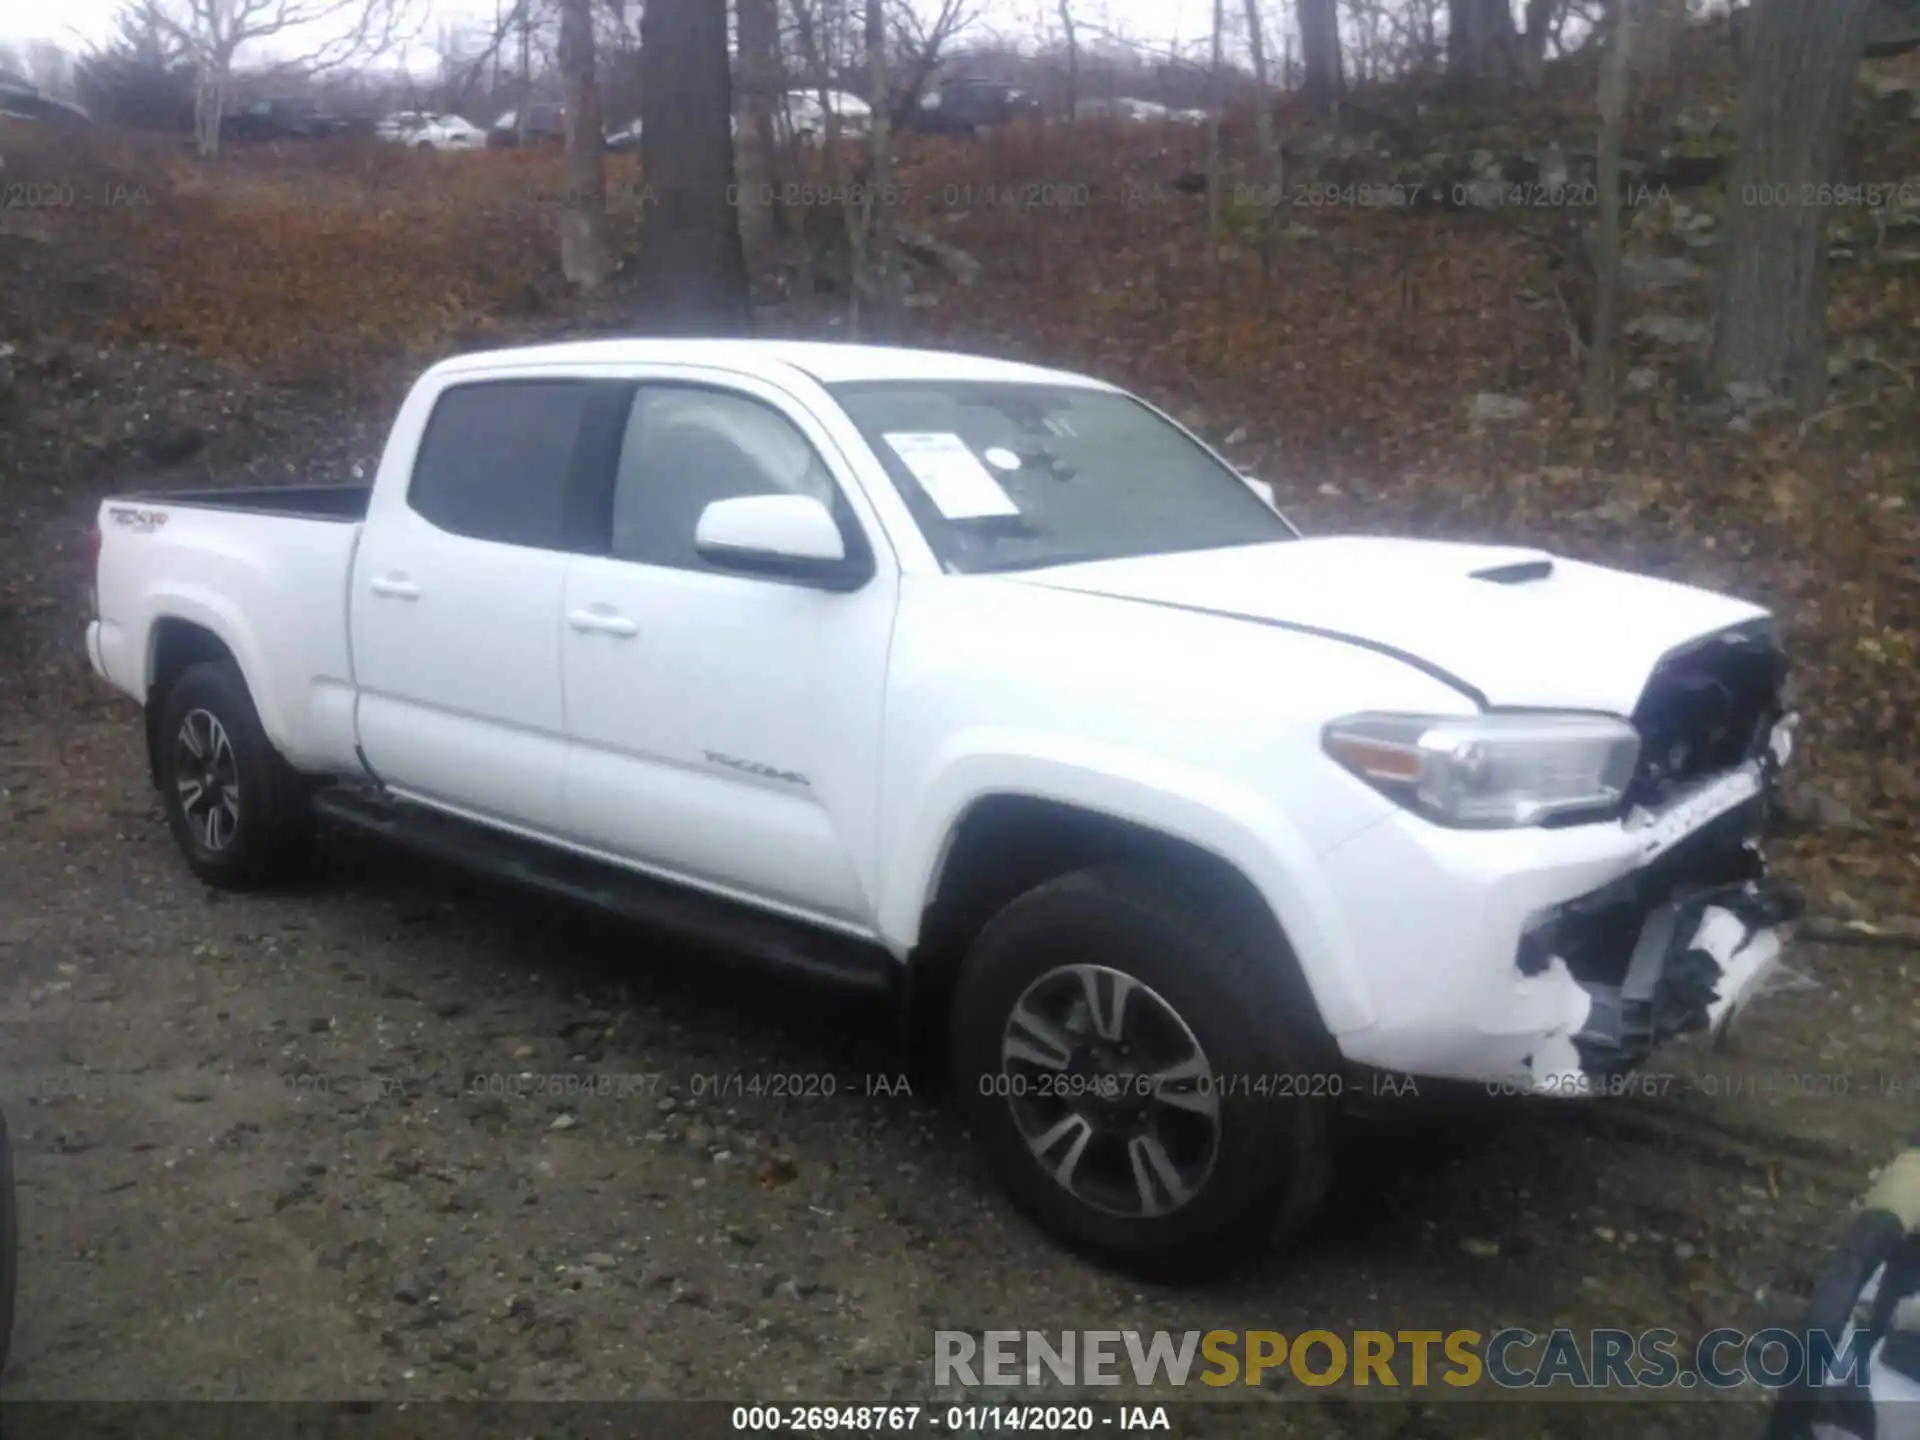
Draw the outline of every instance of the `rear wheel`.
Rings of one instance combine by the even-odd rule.
[[[286,763],[268,740],[239,669],[230,660],[198,663],[185,670],[167,692],[154,734],[156,770],[169,827],[189,865],[202,880],[221,888],[247,890],[282,878],[304,858],[311,842],[313,822],[309,783]]]
[[[1331,1179],[1331,1111],[1339,1084],[1298,970],[1271,926],[1232,887],[1131,867],[1081,871],[1029,891],[986,924],[963,966],[952,1013],[955,1080],[978,1141],[1017,1204],[1047,1230],[1084,1254],[1133,1272],[1165,1279],[1193,1279],[1246,1259],[1279,1231],[1295,1229],[1313,1211]]]

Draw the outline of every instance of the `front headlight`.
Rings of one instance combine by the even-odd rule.
[[[1556,815],[1610,809],[1622,800],[1634,774],[1640,744],[1637,730],[1623,719],[1594,715],[1499,713],[1464,717],[1375,714],[1353,715],[1327,725],[1322,739],[1326,750],[1339,763],[1396,801],[1440,824],[1459,827],[1509,828],[1539,824]]]

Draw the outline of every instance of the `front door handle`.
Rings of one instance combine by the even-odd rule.
[[[407,600],[420,599],[421,591],[418,586],[402,577],[389,576],[377,577],[370,582],[370,588],[376,595]]]
[[[638,635],[638,626],[632,621],[620,615],[594,610],[579,610],[568,613],[567,619],[570,626],[577,631],[608,634],[621,638],[631,638]]]

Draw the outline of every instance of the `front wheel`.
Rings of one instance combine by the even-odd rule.
[[[1092,1258],[1156,1279],[1196,1279],[1247,1259],[1278,1231],[1292,1231],[1315,1209],[1331,1180],[1332,1104],[1338,1086],[1306,987],[1270,920],[1234,887],[1202,878],[1172,881],[1163,872],[1120,866],[1076,872],[1029,891],[988,922],[965,959],[951,1018],[956,1085],[979,1144],[1016,1203],[1049,1232]]]
[[[205,882],[226,889],[251,889],[281,878],[305,856],[313,832],[308,782],[288,765],[268,740],[239,668],[229,660],[196,664],[184,671],[166,694],[154,732],[155,770],[169,827],[190,868]]]

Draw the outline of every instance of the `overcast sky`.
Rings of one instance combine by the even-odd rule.
[[[110,35],[121,0],[0,0],[0,40],[50,39],[71,51],[82,52]],[[1076,16],[1082,23],[1117,30],[1133,40],[1158,47],[1177,42],[1190,43],[1204,37],[1211,20],[1212,0],[1076,0]],[[492,27],[495,10],[491,0],[416,0],[424,9],[425,22],[420,29],[421,39],[429,44],[443,25]],[[1041,29],[1038,16],[1057,13],[1053,0],[981,0],[985,27],[1010,35],[1033,35]],[[431,64],[431,55],[423,48],[416,51],[415,65]]]

